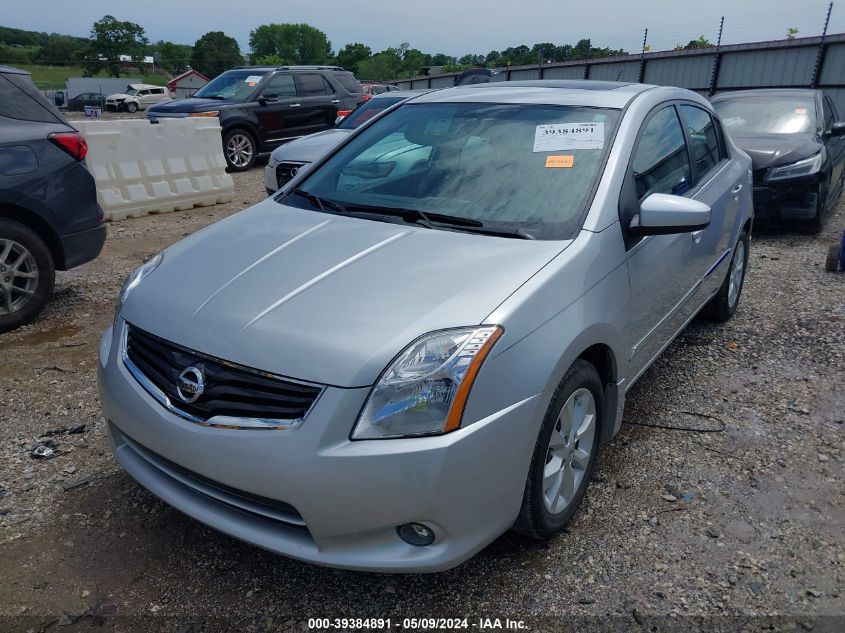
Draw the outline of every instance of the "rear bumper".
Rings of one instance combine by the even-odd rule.
[[[94,260],[100,253],[106,240],[107,230],[105,223],[100,223],[94,227],[64,236],[60,238],[64,255],[64,261],[63,270],[67,270],[88,262]]]
[[[783,220],[802,220],[814,218],[818,208],[820,180],[818,176],[800,180],[786,181],[779,183],[768,183],[760,179],[755,178],[753,192],[755,215],[755,219],[774,221]]]
[[[100,394],[114,455],[130,475],[165,502],[217,530],[276,553],[322,565],[360,570],[404,572],[430,572],[451,568],[473,555],[509,528],[518,514],[536,434],[526,433],[526,424],[536,418],[541,397],[533,396],[468,427],[443,436],[390,440],[350,441],[348,436],[369,389],[326,388],[301,426],[293,430],[236,430],[203,426],[174,415],[151,397],[126,369],[119,352],[120,344],[108,329],[101,341],[99,371]],[[435,543],[425,547],[413,547],[399,538],[396,527],[409,522],[422,522],[436,533]]]

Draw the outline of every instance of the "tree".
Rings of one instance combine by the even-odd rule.
[[[119,77],[121,69],[121,55],[127,55],[136,63],[140,64],[146,47],[149,43],[144,30],[140,25],[127,21],[119,21],[111,15],[107,15],[93,25],[88,46],[83,63],[86,76],[91,76],[104,69],[113,77]]]
[[[77,64],[87,46],[86,40],[70,36],[58,35],[51,35],[45,44],[40,47],[35,57],[35,61],[41,64],[63,66],[71,66]]]
[[[800,29],[793,27],[788,27],[786,37],[788,39],[794,39],[798,33]]]
[[[388,48],[370,58],[359,63],[359,79],[382,81],[394,80],[400,76],[403,66],[403,61],[397,49]]]
[[[359,43],[348,44],[341,49],[337,55],[337,61],[338,65],[351,72],[357,76],[360,62],[367,60],[372,56],[372,52],[369,46]]]
[[[307,24],[267,24],[258,27],[250,32],[250,47],[256,57],[271,55],[277,55],[284,63],[293,64],[325,64],[328,58],[332,57],[331,44],[325,33]]]
[[[700,35],[699,38],[690,41],[683,49],[695,49],[712,47],[714,45],[702,35]]]
[[[189,45],[177,44],[161,40],[152,46],[152,52],[157,64],[163,68],[169,73],[174,75],[184,71],[186,67],[190,64],[193,53],[193,48]]]
[[[226,70],[243,64],[243,59],[237,41],[233,38],[220,31],[214,31],[204,34],[194,45],[191,60],[191,67],[210,78],[214,77]]]

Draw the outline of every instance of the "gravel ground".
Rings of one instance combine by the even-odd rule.
[[[785,232],[754,235],[745,293],[736,317],[724,326],[695,321],[632,390],[621,435],[605,448],[583,506],[563,535],[541,544],[508,533],[470,561],[449,572],[417,577],[331,571],[275,556],[212,531],[158,501],[121,471],[109,455],[95,380],[98,338],[112,318],[116,295],[125,276],[147,258],[180,238],[263,198],[263,166],[235,176],[237,197],[231,204],[129,220],[109,225],[109,239],[99,260],[58,276],[55,299],[36,323],[0,338],[0,630],[39,630],[72,623],[70,630],[308,630],[307,617],[392,617],[394,625],[412,617],[469,617],[469,629],[486,630],[476,618],[522,619],[524,630],[558,630],[564,622],[572,630],[736,629],[742,617],[744,629],[845,631],[845,523],[843,479],[845,400],[845,276],[823,272],[824,255],[845,224],[843,202],[820,237]],[[61,453],[53,459],[37,460],[29,456],[36,443],[50,440]],[[656,428],[667,425],[710,432]]]

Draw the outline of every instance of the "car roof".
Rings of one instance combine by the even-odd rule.
[[[495,82],[450,88],[434,91],[414,99],[415,103],[482,102],[491,103],[565,105],[622,108],[640,93],[650,90],[662,90],[674,92],[679,89],[660,87],[644,84],[587,80],[535,80],[527,81]]]
[[[759,96],[775,96],[779,95],[788,96],[795,96],[800,95],[811,96],[820,91],[814,89],[800,88],[776,88],[772,89],[754,89],[725,92],[719,93],[710,98],[714,101],[725,98],[737,98]]]
[[[381,93],[372,97],[372,100],[377,100],[387,98],[406,98],[417,97],[434,91],[437,89],[419,89],[415,90],[404,90],[392,91]]]
[[[16,74],[29,75],[29,72],[18,68],[8,66],[0,65],[0,73],[11,74]]]
[[[320,65],[286,65],[284,66],[245,66],[233,68],[224,72],[237,71],[251,71],[264,73],[279,70],[321,70],[340,71],[349,72],[338,66]]]
[[[164,86],[155,85],[151,84],[137,83],[129,84],[130,87],[136,90],[154,88],[163,88]]]

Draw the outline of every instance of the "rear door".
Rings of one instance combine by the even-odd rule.
[[[305,134],[309,134],[329,129],[334,126],[340,100],[339,96],[335,92],[334,88],[320,73],[301,73],[296,75],[297,91],[299,97],[299,113],[302,126]]]
[[[631,376],[636,376],[645,368],[675,332],[678,315],[694,293],[698,276],[688,263],[693,256],[693,241],[688,233],[669,235],[653,235],[627,240],[626,246],[631,292],[631,317],[627,331]],[[664,104],[651,112],[642,126],[633,152],[620,201],[620,219],[623,227],[628,227],[639,211],[639,204],[653,192],[684,196],[691,190],[692,174],[685,134],[674,104]]]

